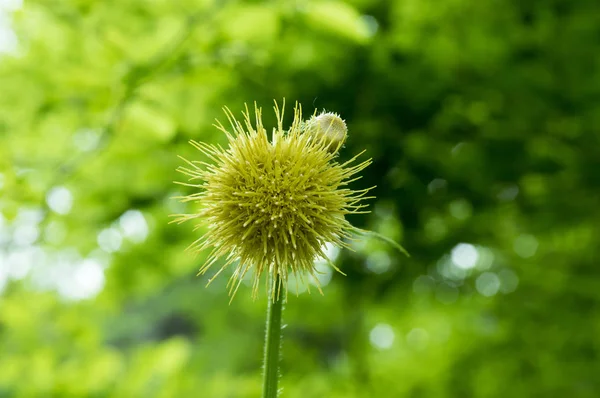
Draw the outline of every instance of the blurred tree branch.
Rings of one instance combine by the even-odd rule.
[[[216,9],[214,7],[207,11],[201,11],[194,13],[187,18],[179,31],[167,45],[145,63],[131,66],[128,72],[124,74],[123,83],[124,81],[123,93],[111,112],[106,123],[100,130],[99,144],[92,153],[82,153],[74,156],[68,161],[58,166],[54,176],[48,184],[41,198],[41,206],[43,213],[40,224],[42,228],[48,222],[50,210],[47,200],[47,196],[54,187],[62,184],[74,176],[83,164],[89,162],[91,156],[97,157],[110,145],[111,139],[115,134],[129,104],[135,99],[137,90],[142,86],[150,81],[171,64],[176,57],[177,53],[181,50],[200,22],[207,13],[215,13]],[[227,2],[221,2],[217,7],[221,7]]]

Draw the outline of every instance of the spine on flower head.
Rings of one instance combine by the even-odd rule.
[[[345,122],[338,114],[324,111],[321,114],[312,116],[309,120],[304,123],[303,130],[306,133],[311,135],[316,138],[324,141],[326,145],[327,149],[330,153],[337,153],[344,143],[347,137],[347,127]]]

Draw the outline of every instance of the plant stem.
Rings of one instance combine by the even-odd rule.
[[[272,282],[271,289],[268,300],[264,355],[263,395],[263,398],[276,398],[278,394],[279,363],[281,342],[283,301],[276,290],[280,282],[279,276],[270,277]]]

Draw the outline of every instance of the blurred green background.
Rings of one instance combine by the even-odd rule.
[[[260,397],[265,295],[253,303],[246,285],[229,306],[224,277],[204,289],[206,278],[194,276],[204,259],[183,251],[200,234],[190,225],[168,225],[169,214],[194,210],[170,198],[188,192],[173,184],[180,156],[202,158],[186,141],[193,139],[222,144],[226,140],[212,125],[225,104],[239,115],[245,102],[262,105],[266,126],[273,125],[272,100],[287,98],[289,119],[292,103],[300,100],[306,113],[324,109],[341,113],[351,132],[340,159],[347,159],[364,148],[374,161],[354,187],[376,186],[370,214],[349,218],[355,225],[377,231],[402,243],[413,256],[407,259],[384,242],[369,240],[355,244],[356,251],[329,251],[347,278],[319,264],[325,296],[300,292],[287,303],[281,383],[285,397],[600,397],[600,226],[600,5],[597,0],[222,1],[196,0],[0,0],[0,397]]]

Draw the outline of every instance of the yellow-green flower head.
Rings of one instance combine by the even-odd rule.
[[[247,107],[242,122],[238,121],[226,107],[225,112],[232,129],[227,129],[219,121],[215,126],[227,136],[229,146],[226,150],[222,146],[190,141],[210,162],[185,160],[188,166],[177,169],[189,177],[189,183],[183,183],[200,191],[181,198],[185,202],[195,202],[200,207],[197,213],[179,215],[175,221],[199,220],[201,226],[208,231],[190,247],[195,251],[210,250],[206,263],[201,268],[198,274],[203,274],[223,257],[223,262],[218,272],[210,279],[209,283],[228,266],[236,264],[228,286],[233,297],[246,273],[253,272],[253,297],[257,296],[260,279],[263,273],[271,274],[271,299],[279,297],[282,286],[287,289],[288,276],[293,275],[308,287],[306,276],[316,274],[314,262],[317,257],[326,258],[323,248],[326,243],[348,248],[346,241],[357,230],[345,219],[345,215],[360,212],[366,205],[359,204],[371,188],[355,191],[347,187],[350,182],[359,179],[356,175],[371,163],[371,159],[355,164],[357,156],[343,163],[336,162],[334,152],[330,151],[331,140],[304,130],[300,106],[296,106],[292,126],[285,131],[283,127],[283,111],[275,104],[275,111],[278,123],[269,139],[261,117],[261,109],[255,106],[254,125]]]

